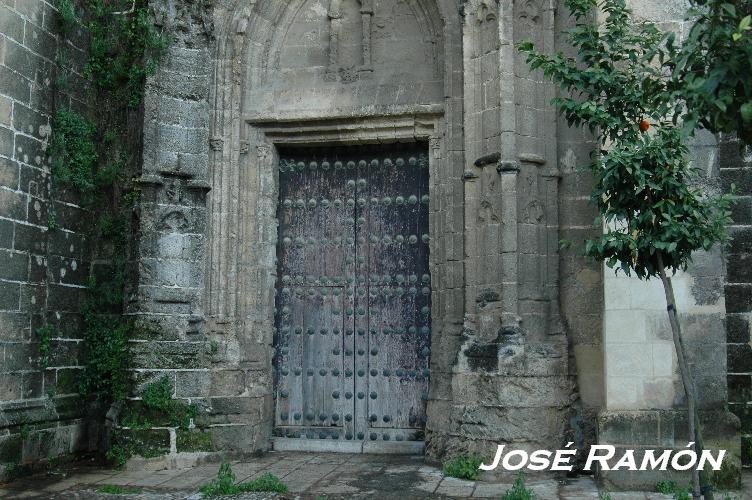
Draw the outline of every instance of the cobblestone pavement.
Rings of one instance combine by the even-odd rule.
[[[372,499],[388,500],[470,498],[500,498],[511,486],[512,478],[504,482],[468,481],[443,476],[439,468],[425,464],[422,456],[401,456],[345,454],[271,452],[261,457],[230,462],[237,481],[246,482],[267,472],[278,476],[289,488],[288,494],[250,493],[222,498],[250,500],[294,499],[311,500]],[[97,491],[105,485],[128,487],[139,492],[120,496],[131,500],[152,499],[168,500],[177,499],[200,499],[199,487],[215,478],[220,464],[212,463],[184,469],[162,470],[129,470],[121,471],[82,466],[72,467],[64,473],[34,476],[12,483],[0,486],[0,498],[40,498],[75,499],[114,498],[118,496]],[[538,500],[574,500],[599,499],[599,492],[592,477],[578,477],[558,480],[550,478],[528,478],[526,485],[535,492]],[[612,500],[648,500],[671,499],[668,495],[637,492],[610,493]],[[743,500],[752,498],[745,493],[735,492],[728,498]],[[752,492],[752,475],[745,473],[746,492]]]

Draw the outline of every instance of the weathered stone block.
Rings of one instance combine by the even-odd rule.
[[[196,429],[187,430],[181,429],[176,429],[176,450],[178,453],[185,452],[209,452],[214,450],[214,438],[212,430],[204,431]]]
[[[747,254],[752,252],[752,227],[744,226],[736,227],[729,228],[729,234],[731,235],[732,239],[728,250],[730,254]]]
[[[171,125],[177,125],[188,128],[208,128],[208,108],[207,103],[198,101],[188,101],[169,96],[160,96],[158,105],[160,110],[159,118],[163,123]]]
[[[175,368],[181,369],[202,368],[206,363],[206,344],[203,342],[169,342],[152,341],[136,343],[132,347],[135,366],[166,369]]]
[[[168,429],[119,429],[117,432],[116,443],[124,447],[134,455],[140,456],[146,458],[155,457],[166,454],[170,451],[170,437]]]
[[[71,441],[71,433],[69,427],[56,427],[54,428],[30,432],[29,436],[23,443],[22,460],[26,463],[43,459],[47,459],[70,453]]]
[[[31,319],[29,313],[13,312],[0,312],[0,339],[5,340],[11,340],[15,341],[26,340],[30,339],[30,331]]]
[[[209,73],[209,58],[206,50],[199,48],[187,48],[178,46],[174,46],[169,49],[160,66],[160,71],[168,71],[175,72],[181,75],[202,75],[206,77]],[[174,78],[178,78],[178,75],[170,75]]]
[[[70,341],[66,340],[56,340],[51,342],[50,347],[50,352],[48,366],[52,367],[63,366],[76,366],[81,364],[82,360],[82,356],[81,352],[83,347],[80,342],[74,340]]]
[[[752,347],[748,344],[727,344],[728,360],[728,371],[731,373],[745,373],[752,372]]]
[[[689,440],[686,409],[653,411],[605,411],[598,414],[598,444],[611,444],[617,447],[616,457],[620,457],[626,449],[637,449],[635,455],[640,463],[644,449],[683,449]],[[727,449],[726,461],[738,466],[740,454],[738,436],[739,420],[732,414],[722,409],[700,412],[700,418],[703,423],[703,436],[706,449]],[[675,471],[664,471],[599,471],[599,478],[613,490],[631,490],[652,488],[657,480],[681,477],[686,483],[689,474],[674,477]]]
[[[731,217],[735,224],[739,225],[752,223],[752,196],[738,196],[735,201],[735,203],[731,208]]]
[[[752,332],[752,328],[750,324],[750,316],[743,314],[727,314],[726,319],[726,329],[729,343],[748,343],[750,340],[750,333]]]
[[[212,414],[243,414],[258,413],[261,402],[261,398],[241,397],[211,397]]]
[[[26,343],[4,343],[5,359],[4,369],[8,371],[18,371],[28,369],[31,360],[35,360],[39,357],[38,350],[38,343],[24,342]],[[36,366],[33,361],[31,366]]]
[[[0,127],[0,155],[4,155],[9,157],[13,156],[14,135],[12,130],[4,127]]]
[[[207,76],[180,75],[178,78],[173,75],[168,75],[168,77],[159,79],[159,81],[147,81],[147,89],[152,90],[157,93],[188,101],[201,101],[208,95],[209,87],[209,82]]]
[[[206,397],[210,395],[211,381],[210,371],[182,371],[176,372],[176,397]]]
[[[20,434],[14,434],[0,437],[0,463],[19,463],[22,459],[23,440],[21,438]]]
[[[661,443],[667,444],[665,440],[661,438],[660,430],[661,414],[656,411],[639,411],[633,412],[624,411],[620,412],[603,412],[599,417],[599,442],[616,445],[625,444],[647,445]]]
[[[203,272],[202,267],[197,265],[193,262],[176,259],[145,259],[140,259],[139,266],[139,274],[143,277],[144,281],[152,285],[171,287],[198,287],[202,284]]]
[[[733,313],[752,312],[752,285],[748,284],[735,284],[733,285],[726,285],[725,287],[726,309],[728,313]]]
[[[13,243],[14,223],[9,220],[0,220],[0,248],[13,248]]]
[[[53,36],[44,30],[31,23],[25,23],[24,41],[24,45],[36,53],[50,60],[54,60],[57,49],[57,45]]]
[[[15,400],[23,398],[23,389],[24,377],[22,374],[14,373],[5,373],[0,380],[0,399],[7,400]]]
[[[530,407],[565,406],[571,403],[573,381],[568,377],[559,376],[543,377],[505,377],[485,375],[465,374],[455,374],[453,385],[453,393],[457,402],[465,402],[490,406],[500,406],[522,408]]]
[[[727,257],[727,283],[752,283],[752,254],[732,254]]]
[[[726,192],[730,191],[731,185],[735,185],[736,192],[743,195],[745,194],[752,193],[752,168],[728,170],[730,169],[722,169],[720,173],[720,177],[723,191]]]
[[[13,108],[13,126],[16,130],[40,139],[47,136],[49,129],[49,117],[20,104],[15,104]]]
[[[0,158],[0,186],[4,186],[14,190],[18,189],[19,183],[19,168],[17,163],[7,158]],[[0,108],[0,114],[2,111]]]
[[[30,82],[4,66],[0,66],[0,88],[3,88],[4,94],[20,102],[29,102],[31,93],[30,86]]]
[[[85,291],[78,287],[62,285],[49,285],[49,295],[51,298],[51,303],[55,304],[55,309],[60,311],[77,312],[79,311],[79,305]]]
[[[81,235],[68,232],[54,231],[49,236],[50,253],[58,255],[78,259],[83,255],[88,246]],[[25,241],[29,242],[25,248],[34,248],[36,251],[37,245],[41,245],[43,240],[40,235],[42,230],[34,228],[30,228],[27,233]],[[18,242],[19,229],[17,227],[16,238]],[[30,243],[34,247],[27,247]]]
[[[161,147],[171,151],[196,154],[205,152],[208,146],[208,129],[189,129],[173,125],[159,124],[158,131],[160,139]]]
[[[29,268],[29,260],[27,254],[0,250],[0,279],[5,279],[15,281],[24,281],[28,278]]]
[[[745,403],[748,401],[752,400],[752,375],[745,374],[743,375],[728,375],[728,401]]]
[[[5,5],[0,5],[0,33],[2,33],[6,36],[19,42],[23,41],[24,27],[24,21],[22,17]]]
[[[228,425],[224,426],[214,427],[210,430],[214,436],[214,443],[216,448],[228,451],[241,451],[245,453],[251,453],[261,451],[268,449],[269,445],[267,441],[259,439],[261,431],[260,426],[250,425]]]
[[[246,391],[245,380],[245,373],[240,370],[213,370],[210,372],[211,386],[211,394],[214,396],[238,396],[242,394]]]
[[[166,313],[178,315],[188,315],[192,313],[194,309],[193,304],[199,303],[200,295],[200,291],[196,289],[176,288],[169,287],[147,286],[142,286],[138,288],[139,304],[140,312],[145,312]]]

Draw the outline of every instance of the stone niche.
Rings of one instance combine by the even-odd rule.
[[[435,3],[425,0],[308,0],[290,3],[277,22],[278,27],[261,46],[251,45],[247,47],[242,109],[248,119],[317,118],[328,116],[355,116],[367,114],[398,112],[398,107],[443,104],[443,42],[442,24]]]

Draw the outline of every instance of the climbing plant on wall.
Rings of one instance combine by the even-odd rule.
[[[106,403],[125,399],[128,393],[130,357],[127,340],[135,325],[123,315],[124,292],[129,247],[132,241],[133,207],[138,195],[138,187],[132,180],[137,173],[140,143],[141,103],[146,78],[155,71],[156,63],[167,47],[170,38],[158,32],[150,21],[144,0],[113,1],[109,0],[88,0],[76,3],[72,0],[58,0],[60,37],[72,37],[78,27],[89,36],[88,56],[82,67],[74,67],[72,54],[60,53],[55,81],[55,106],[50,151],[52,166],[51,198],[64,191],[72,192],[85,213],[91,265],[86,297],[81,303],[84,369],[79,380],[80,393]],[[90,84],[89,99],[97,113],[89,115],[70,106],[66,94],[73,75],[80,73]],[[51,231],[56,229],[54,214],[49,225]]]
[[[634,22],[624,0],[566,0],[566,5],[576,21],[567,38],[577,52],[576,57],[538,52],[530,42],[521,43],[517,48],[528,54],[527,63],[566,91],[553,102],[571,125],[586,127],[599,135],[600,145],[589,167],[595,180],[590,201],[597,206],[600,214],[596,224],[605,228],[601,235],[586,242],[584,251],[589,256],[605,263],[611,268],[642,279],[659,278],[663,284],[676,353],[688,408],[690,432],[698,454],[702,448],[702,435],[697,415],[695,385],[687,358],[671,278],[672,273],[687,268],[695,251],[726,243],[728,239],[725,227],[730,221],[731,195],[703,192],[697,185],[701,174],[689,163],[687,141],[694,131],[694,125],[685,126],[686,122],[697,123],[680,92],[680,84],[672,71],[678,52],[674,33],[662,33],[654,24]],[[704,473],[694,472],[693,489],[699,496],[701,478],[706,498],[713,498]],[[601,13],[604,21],[598,25],[592,21]]]

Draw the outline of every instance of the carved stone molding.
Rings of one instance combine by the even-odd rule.
[[[470,0],[467,4],[464,10],[466,18],[473,21],[478,24],[486,22],[492,22],[497,19],[498,5],[499,7],[498,0]]]
[[[525,0],[520,7],[519,18],[522,22],[531,26],[538,25],[540,22],[541,14],[543,9],[541,0]]]
[[[265,161],[271,158],[272,152],[272,146],[267,143],[261,143],[256,146],[257,152],[257,156],[260,161]]]

